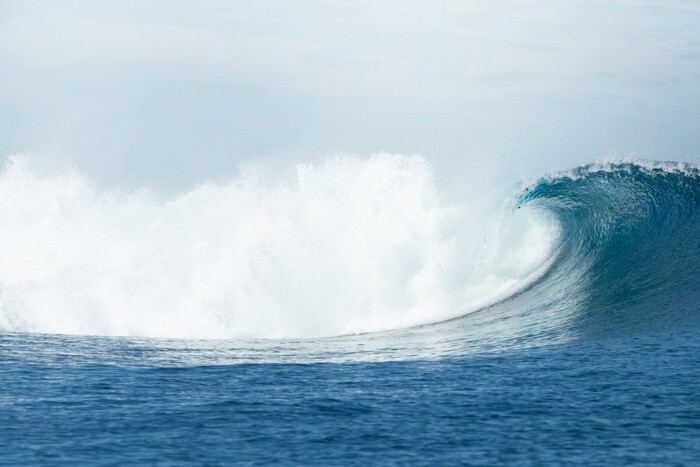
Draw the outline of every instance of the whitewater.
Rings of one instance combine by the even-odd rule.
[[[382,331],[432,323],[467,314],[507,297],[536,279],[545,269],[557,236],[557,226],[535,213],[514,212],[513,190],[454,205],[442,201],[429,164],[419,156],[379,154],[366,159],[342,155],[317,164],[298,165],[291,174],[276,180],[264,180],[251,168],[226,184],[204,184],[171,199],[157,199],[143,190],[131,193],[101,191],[75,170],[43,174],[25,157],[11,157],[0,179],[0,218],[5,219],[0,235],[0,329],[7,331],[169,338],[304,338]]]

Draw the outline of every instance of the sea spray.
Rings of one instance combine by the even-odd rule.
[[[203,184],[163,202],[141,191],[129,194],[101,191],[75,169],[51,175],[40,174],[25,157],[10,157],[0,183],[0,330],[53,333],[163,337],[238,338],[314,337],[386,330],[439,321],[473,311],[509,295],[532,279],[546,260],[554,237],[552,228],[526,213],[512,218],[512,206],[503,206],[503,197],[465,200],[462,204],[446,205],[441,199],[429,164],[423,157],[381,154],[366,158],[339,156],[317,164],[300,165],[283,180],[265,181],[251,169],[225,184]]]

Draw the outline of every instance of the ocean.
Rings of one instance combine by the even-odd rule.
[[[140,464],[425,465],[568,465],[573,464],[696,465],[700,460],[700,172],[693,164],[636,161],[596,163],[549,174],[461,204],[450,204],[441,199],[424,159],[383,154],[368,159],[338,158],[316,166],[299,166],[294,177],[266,185],[249,174],[226,185],[205,185],[165,202],[144,194],[100,193],[79,173],[40,174],[22,160],[13,160],[0,178],[0,213],[5,221],[0,233],[0,425],[0,463],[12,465]]]

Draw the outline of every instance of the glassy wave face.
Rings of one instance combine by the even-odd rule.
[[[700,175],[693,165],[669,163],[625,163],[593,164],[544,177],[523,187],[482,197],[477,204],[445,205],[436,190],[429,165],[422,158],[380,154],[366,160],[340,156],[322,164],[299,166],[291,178],[263,183],[252,171],[225,185],[204,185],[166,202],[143,194],[100,193],[79,173],[38,174],[25,159],[13,158],[0,179],[0,213],[5,221],[0,233],[0,327],[3,331],[164,338],[239,339],[237,360],[260,354],[260,348],[284,348],[283,355],[302,360],[315,357],[387,359],[453,355],[479,349],[533,346],[604,334],[696,323],[698,298]]]
[[[664,163],[590,164],[567,172],[545,177],[525,189],[516,206],[541,209],[553,217],[560,230],[560,240],[553,252],[552,266],[531,289],[501,305],[505,308],[532,309],[539,319],[551,319],[558,323],[550,329],[556,335],[572,334],[578,337],[673,327],[697,323],[700,285],[699,267],[700,211],[700,175],[697,168],[686,164]]]

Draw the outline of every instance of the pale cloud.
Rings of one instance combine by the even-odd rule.
[[[700,5],[694,0],[620,0],[623,5],[637,6],[654,7],[662,9],[673,9],[700,12]]]

